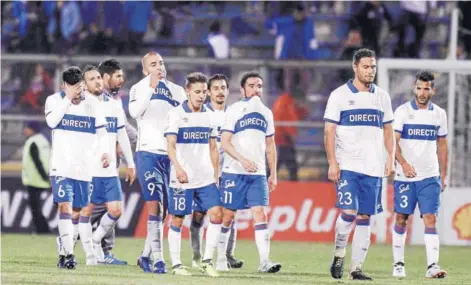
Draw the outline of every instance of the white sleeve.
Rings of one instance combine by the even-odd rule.
[[[105,117],[101,111],[100,113],[99,106],[99,102],[97,99],[96,102],[92,104],[93,112],[93,114],[95,118],[95,125],[96,133],[98,137],[99,145],[100,154],[109,153],[109,139],[107,130],[106,125],[107,127],[107,122]]]
[[[154,93],[154,89],[149,86],[146,86],[144,82],[140,82],[131,87],[129,98],[129,112],[132,118],[136,118],[140,116],[144,113],[148,106],[153,93]]]
[[[386,124],[393,123],[394,119],[394,114],[392,108],[391,100],[389,94],[385,93],[383,99],[384,115],[383,120],[383,124]]]
[[[72,103],[70,99],[66,95],[62,99],[54,95],[52,95],[47,98],[45,105],[45,114],[47,125],[51,128],[55,128],[60,122],[69,108]]]
[[[332,123],[339,124],[340,122],[341,107],[339,102],[338,101],[336,93],[331,93],[328,100],[324,116],[324,120]]]
[[[123,124],[123,127],[119,128],[118,129],[117,135],[117,139],[125,158],[127,165],[128,168],[135,168],[132,151],[129,138]]]
[[[404,111],[402,107],[403,106],[401,106],[397,108],[394,114],[394,120],[393,127],[396,133],[402,133],[404,121],[403,119],[404,117]]]
[[[210,116],[211,122],[211,129],[210,138],[217,138],[218,136],[218,127],[217,123],[216,118],[215,116],[211,114]]]
[[[164,135],[166,136],[169,135],[178,135],[179,125],[178,126],[179,118],[177,112],[174,112],[172,111],[168,113],[166,130],[165,131]]]
[[[448,132],[447,127],[447,115],[445,111],[443,109],[440,116],[440,125],[438,131],[438,137],[446,137]]]
[[[270,137],[274,135],[275,133],[274,123],[273,114],[271,111],[269,111],[267,119],[267,124],[266,137]]]
[[[234,108],[229,108],[225,114],[225,119],[223,124],[221,128],[221,133],[224,132],[229,132],[234,133],[235,125],[237,121],[237,117],[234,111],[233,112]]]
[[[127,123],[125,115],[123,108],[119,108],[120,104],[117,104],[117,128],[118,130],[125,127],[126,123]]]

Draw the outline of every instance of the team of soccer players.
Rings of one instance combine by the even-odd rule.
[[[184,88],[169,81],[163,59],[158,53],[150,52],[141,59],[144,78],[130,88],[129,114],[138,122],[136,157],[137,174],[148,213],[147,237],[138,263],[144,272],[166,273],[167,269],[163,254],[163,224],[167,211],[172,215],[168,235],[169,249],[173,275],[192,275],[181,262],[181,230],[185,216],[192,214],[190,233],[193,255],[192,264],[207,275],[217,277],[220,271],[243,267],[243,261],[233,257],[237,234],[234,219],[237,209],[251,209],[255,226],[255,239],[260,258],[259,272],[275,273],[281,269],[281,264],[270,261],[270,237],[265,209],[269,200],[268,196],[277,186],[273,114],[260,100],[263,87],[263,78],[256,72],[245,73],[241,80],[241,100],[227,108],[228,78],[218,73],[209,78],[200,73],[188,73]],[[405,277],[404,250],[407,220],[418,202],[424,222],[427,265],[426,277],[443,278],[447,273],[438,266],[439,239],[435,228],[440,192],[444,190],[447,171],[446,111],[429,102],[435,91],[433,74],[426,72],[418,73],[414,88],[415,98],[393,112],[388,93],[373,84],[376,72],[376,59],[373,51],[361,48],[353,55],[354,78],[331,93],[325,112],[325,145],[329,166],[328,176],[337,186],[337,207],[342,209],[335,226],[335,249],[330,271],[333,278],[342,279],[346,246],[356,221],[352,245],[352,257],[349,275],[352,280],[372,280],[362,270],[370,242],[370,216],[382,212],[381,198],[382,180],[394,173],[394,160],[398,164],[394,185],[396,222],[393,235],[394,277]],[[100,67],[68,68],[62,73],[63,91],[48,97],[45,110],[47,124],[53,129],[51,171],[54,200],[59,206],[59,268],[75,269],[74,245],[79,235],[86,255],[86,266],[100,263],[128,264],[114,257],[109,251],[114,245],[114,228],[121,214],[122,191],[117,169],[118,161],[116,152],[118,144],[127,162],[126,180],[132,184],[136,176],[130,141],[125,128],[126,118],[120,101],[112,96],[123,84],[123,74],[118,62],[111,60],[100,63]],[[104,206],[98,228],[93,233],[90,219],[94,206]],[[203,221],[206,214],[209,218],[205,248],[202,253]],[[213,265],[215,250],[217,256]]]

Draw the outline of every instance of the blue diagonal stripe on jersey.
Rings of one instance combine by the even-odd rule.
[[[439,126],[420,124],[405,124],[404,123],[403,128],[401,135],[401,139],[405,139],[422,140],[434,141],[437,140],[437,137]]]
[[[382,128],[383,126],[383,120],[384,112],[374,109],[353,109],[351,110],[346,110],[341,112],[339,125],[346,126],[370,126]]]
[[[151,96],[151,100],[161,100],[166,101],[170,104],[175,107],[179,105],[180,103],[177,101],[172,99],[172,95],[170,91],[167,86],[163,82],[159,82],[159,83],[155,90],[153,95]]]
[[[179,128],[177,138],[177,143],[186,144],[208,144],[209,142],[211,132],[211,128],[207,127],[186,127],[182,128]]]
[[[65,114],[61,121],[60,122],[56,127],[55,129],[60,129],[70,131],[72,131],[90,133],[96,133],[95,121],[94,117],[74,115],[69,114]]]
[[[112,133],[117,133],[117,117],[106,117],[107,124],[106,126],[107,132]]]
[[[253,112],[243,116],[242,118],[237,121],[235,125],[234,134],[249,129],[259,130],[265,133],[266,133],[267,127],[267,122],[262,114],[261,114],[257,112]]]

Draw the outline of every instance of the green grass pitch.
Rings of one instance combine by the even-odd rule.
[[[56,268],[57,256],[54,236],[36,236],[3,234],[1,238],[1,284],[92,284],[99,285],[114,284],[151,284],[180,285],[189,284],[218,285],[231,285],[254,284],[266,285],[287,284],[291,285],[304,284],[365,284],[348,280],[346,272],[341,282],[330,277],[329,268],[332,250],[332,244],[284,242],[271,242],[271,256],[273,260],[281,262],[283,266],[281,272],[274,274],[260,274],[256,272],[258,264],[258,255],[254,241],[239,241],[236,252],[238,257],[245,260],[244,268],[224,273],[218,278],[210,278],[192,269],[193,276],[185,277],[167,275],[145,274],[135,265],[136,259],[140,253],[143,245],[144,239],[119,238],[114,252],[119,258],[129,261],[129,266],[107,266],[85,267],[84,257],[80,242],[76,245],[76,254],[79,264],[76,270],[69,271]],[[408,246],[406,250],[406,265],[407,279],[397,280],[392,277],[392,255],[390,246],[372,245],[363,270],[375,280],[366,284],[394,284],[471,284],[471,247],[440,247],[440,265],[449,272],[447,278],[440,280],[428,280],[424,278],[425,270],[425,252],[422,246]],[[186,266],[191,266],[191,251],[188,239],[182,242],[182,260]],[[165,258],[169,264],[168,251]]]

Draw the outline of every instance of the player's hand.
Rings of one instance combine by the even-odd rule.
[[[336,183],[339,181],[340,177],[340,169],[338,163],[334,163],[330,165],[329,164],[328,175],[328,179]]]
[[[446,178],[445,176],[441,176],[441,190],[442,192],[445,191],[446,187],[447,187],[446,182]]]
[[[154,89],[155,89],[159,83],[160,79],[160,77],[158,71],[157,71],[150,73],[150,87]]]
[[[104,153],[101,158],[101,160],[103,168],[105,168],[109,167],[110,163],[110,159],[108,154],[106,153]]]
[[[403,170],[405,176],[409,178],[412,178],[416,176],[417,174],[415,169],[412,165],[407,162],[404,162],[401,166]]]
[[[179,167],[177,168],[176,169],[176,175],[179,182],[183,184],[184,183],[189,183],[187,173],[182,169],[184,168]]]
[[[219,187],[219,175],[217,174],[215,174],[214,179],[215,177],[215,182],[217,187]]]
[[[393,175],[394,175],[395,171],[394,164],[394,159],[388,159],[387,164],[386,162],[384,173],[384,177],[389,177]]]
[[[77,84],[72,86],[68,85],[65,85],[64,90],[64,91],[66,95],[71,101],[80,99],[82,94],[82,86],[81,84]]]
[[[127,168],[126,171],[126,176],[125,181],[128,182],[129,180],[129,184],[130,186],[134,183],[136,176],[136,172],[135,168]]]
[[[276,190],[277,184],[277,179],[276,175],[270,175],[268,179],[268,184],[269,192],[272,192]]]
[[[252,173],[257,172],[258,168],[256,164],[254,162],[244,158],[241,162],[242,165],[247,172],[251,172]]]

